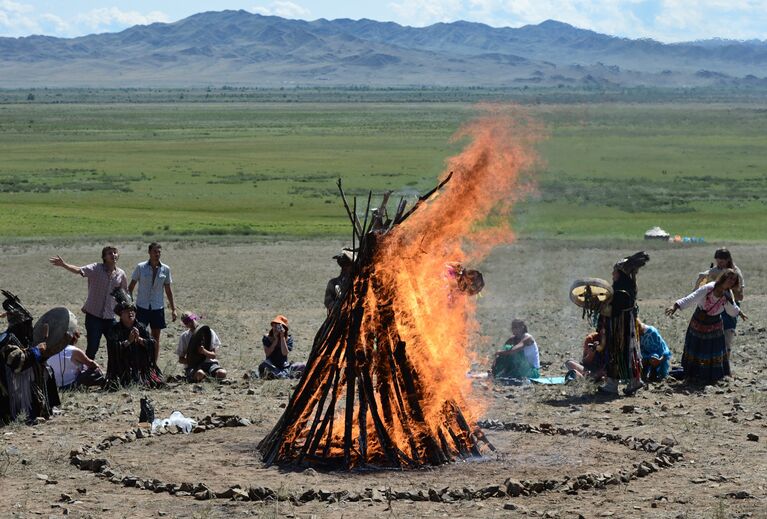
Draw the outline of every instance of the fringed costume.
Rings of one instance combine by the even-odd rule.
[[[608,354],[607,376],[617,380],[629,380],[635,382],[641,380],[641,353],[636,324],[637,313],[636,300],[636,290],[627,276],[621,272],[621,279],[613,284],[614,292],[610,317],[604,317],[604,331]]]
[[[118,287],[111,294],[117,302],[113,312],[121,318],[109,330],[107,334],[107,343],[108,359],[107,364],[106,387],[111,389],[134,384],[150,387],[159,387],[164,385],[163,376],[154,359],[155,341],[145,326],[136,320],[136,308],[127,292]]]
[[[0,426],[24,416],[30,421],[39,417],[48,419],[51,415],[53,407],[60,405],[59,396],[53,375],[42,359],[43,348],[32,345],[32,317],[21,304],[18,298],[9,292],[3,291],[5,298],[3,307],[7,313],[9,325],[5,332],[0,333]]]
[[[641,378],[642,372],[641,352],[637,324],[638,309],[636,300],[637,296],[636,275],[639,269],[649,261],[649,256],[643,250],[623,259],[614,265],[612,290],[613,294],[609,311],[601,315],[601,330],[607,350],[607,383],[599,389],[602,393],[617,394],[619,380],[628,381],[628,385],[623,391],[629,396],[644,386]]]
[[[153,387],[160,387],[163,383],[162,373],[155,363],[154,358],[154,340],[146,327],[136,320],[132,327],[126,327],[120,322],[116,323],[109,331],[107,337],[107,344],[108,358],[106,380],[107,378],[107,387],[114,387],[135,384]],[[144,345],[129,341],[132,328],[136,328],[139,333],[139,337],[144,340]]]

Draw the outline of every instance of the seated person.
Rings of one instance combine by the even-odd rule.
[[[528,332],[525,322],[518,319],[513,319],[511,325],[512,336],[505,343],[501,352],[496,353],[496,357],[491,369],[493,378],[513,378],[517,379],[530,378],[538,378],[540,374],[539,348],[534,339]]]
[[[596,331],[586,336],[583,343],[583,353],[581,363],[571,360],[565,361],[565,366],[569,370],[566,376],[566,380],[571,380],[582,377],[588,377],[595,381],[601,381],[606,375],[606,371],[607,355],[602,346],[599,332]]]
[[[43,341],[35,345],[33,341],[33,318],[22,304],[18,297],[2,289],[5,300],[1,303],[8,321],[8,328],[0,333],[0,426],[7,424],[23,415],[30,423],[37,418],[51,418],[54,407],[60,405],[59,395],[52,373],[43,360],[47,346],[48,328],[44,326]]]
[[[150,387],[159,387],[164,385],[162,374],[155,362],[154,357],[155,345],[154,340],[145,326],[136,320],[136,307],[125,290],[118,289],[113,294],[117,302],[113,312],[120,318],[107,332],[107,349],[108,353],[106,385],[112,388],[134,384],[144,385]]]
[[[99,365],[85,354],[76,344],[80,336],[80,332],[76,330],[69,340],[70,344],[57,354],[50,357],[45,361],[52,370],[58,387],[62,389],[73,389],[77,387],[103,386],[105,381],[103,373]]]
[[[279,378],[283,379],[288,378],[299,378],[306,366],[301,363],[291,363],[288,359],[289,352],[293,350],[293,339],[288,330],[288,321],[286,317],[278,315],[271,322],[271,326],[269,332],[263,336],[262,341],[266,358],[258,367],[258,374],[260,378],[269,379]]]
[[[642,359],[642,378],[646,381],[658,381],[667,377],[670,370],[671,352],[666,343],[655,327],[650,326],[638,319],[637,320],[637,325],[639,332],[640,347]]]
[[[187,329],[179,338],[178,345],[176,352],[180,363],[184,365],[185,377],[188,382],[199,382],[208,376],[220,380],[226,378],[227,372],[218,364],[217,354],[221,341],[215,332],[207,326],[198,326],[200,317],[190,312],[184,312],[181,317],[181,321]],[[189,351],[191,342],[193,349]]]

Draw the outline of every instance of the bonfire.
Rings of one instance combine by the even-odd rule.
[[[355,198],[350,208],[339,180],[341,196],[352,224],[355,255],[353,271],[338,301],[316,334],[305,372],[278,423],[258,446],[266,464],[297,464],[331,468],[382,467],[405,468],[439,464],[480,455],[491,446],[475,423],[484,406],[471,394],[472,386],[466,375],[471,365],[470,348],[478,331],[474,316],[480,277],[462,266],[478,263],[497,244],[513,241],[508,215],[514,201],[527,190],[518,179],[533,162],[531,127],[514,124],[509,117],[493,114],[466,126],[456,137],[472,139],[465,152],[449,160],[439,185],[408,209],[404,198],[389,212],[389,194],[385,194],[377,208],[371,206],[372,194],[368,195],[363,219],[358,218]]]

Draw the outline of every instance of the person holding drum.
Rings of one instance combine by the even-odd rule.
[[[208,376],[219,380],[226,379],[227,371],[220,366],[217,356],[221,343],[217,333],[207,326],[198,326],[200,317],[192,312],[184,312],[181,317],[181,321],[187,329],[179,338],[176,352],[180,363],[184,365],[185,376],[188,382],[200,382]]]

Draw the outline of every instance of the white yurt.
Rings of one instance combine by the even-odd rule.
[[[659,240],[668,241],[670,236],[668,232],[657,226],[656,226],[646,231],[644,235],[644,239],[649,240]]]

